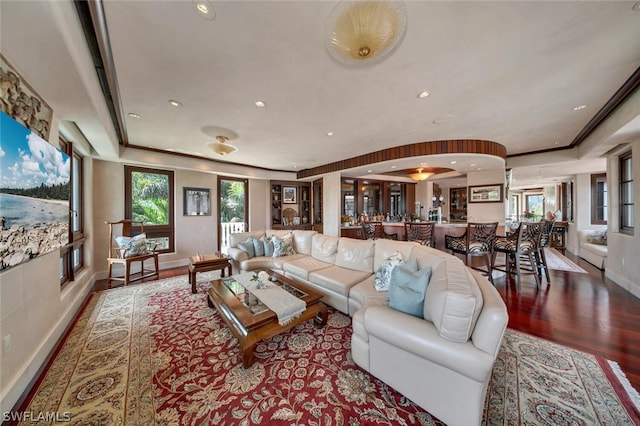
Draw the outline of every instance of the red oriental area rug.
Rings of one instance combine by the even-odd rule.
[[[207,306],[205,291],[214,273],[199,274],[198,293],[193,295],[185,276],[97,293],[91,298],[23,411],[31,413],[60,413],[77,425],[119,425],[123,424],[158,425],[368,425],[372,424],[425,425],[443,424],[416,405],[355,365],[350,356],[350,317],[331,310],[327,324],[322,329],[309,322],[257,345],[257,362],[248,369],[242,367],[237,342],[216,312]],[[597,357],[508,330],[494,370],[488,393],[484,424],[633,424],[640,419],[632,401],[635,390],[625,391],[608,362]]]

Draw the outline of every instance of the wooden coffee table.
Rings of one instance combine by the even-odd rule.
[[[276,313],[265,307],[255,296],[248,292],[239,284],[234,285],[230,283],[228,279],[216,279],[211,282],[211,287],[208,291],[208,302],[209,306],[218,310],[225,322],[239,342],[242,358],[243,367],[248,369],[255,361],[254,349],[258,341],[267,339],[284,332],[310,319],[315,319],[319,327],[323,326],[327,319],[327,307],[320,301],[323,295],[307,286],[272,271],[267,271],[273,277],[278,278],[276,283],[306,303],[306,310],[297,318],[284,325],[279,325]]]
[[[230,277],[232,274],[232,266],[229,257],[222,255],[198,255],[189,257],[189,264],[188,268],[189,272],[189,276],[188,280],[192,287],[192,293],[197,293],[196,284],[196,274],[199,272],[203,272],[217,270],[221,270],[221,276],[225,277],[225,270],[227,270]]]

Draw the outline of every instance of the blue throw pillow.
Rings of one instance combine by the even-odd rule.
[[[265,251],[263,243],[261,239],[252,238],[253,245],[254,247],[254,251],[255,257],[261,257],[265,255]]]
[[[396,310],[421,318],[423,318],[424,302],[426,292],[432,271],[431,266],[421,270],[414,270],[411,264],[409,268],[404,265],[398,265],[392,272],[390,286],[388,294],[389,307]]]
[[[274,247],[273,243],[271,239],[264,236],[260,238],[261,243],[262,242],[264,250],[264,256],[273,256],[274,248]]]
[[[238,248],[247,253],[249,259],[255,257],[255,252],[254,248],[253,239],[254,238],[250,237],[247,240],[241,243],[238,243]]]

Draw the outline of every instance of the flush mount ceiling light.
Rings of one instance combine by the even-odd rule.
[[[226,143],[229,138],[225,136],[220,135],[216,136],[217,142],[213,142],[208,144],[209,148],[210,148],[216,153],[220,155],[225,155],[230,154],[238,150],[238,148],[232,145]]]
[[[216,15],[215,11],[213,7],[209,1],[205,0],[194,0],[193,5],[196,13],[201,17],[208,20],[212,20],[215,19]]]
[[[325,45],[331,56],[339,62],[346,65],[371,65],[379,62],[392,53],[398,45],[405,33],[407,24],[407,15],[404,3],[400,1],[343,0],[334,7],[328,18],[326,30],[328,34]]]
[[[435,173],[425,172],[423,174],[423,168],[421,167],[417,168],[417,172],[415,173],[409,174],[409,177],[414,180],[419,181],[423,181],[427,179]]]

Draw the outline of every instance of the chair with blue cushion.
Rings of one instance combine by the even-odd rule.
[[[488,223],[468,223],[465,231],[461,236],[445,235],[445,249],[449,250],[452,254],[456,253],[465,255],[465,262],[469,267],[488,273],[488,278],[493,284],[492,271],[492,255],[493,243],[497,233],[498,222],[492,222]],[[486,270],[481,269],[473,265],[473,257],[482,257],[486,266]]]
[[[159,278],[159,267],[157,247],[157,243],[151,243],[147,241],[144,231],[144,222],[127,219],[113,222],[105,221],[109,226],[109,242],[107,262],[108,262],[108,270],[107,285],[109,286],[112,281],[122,281],[125,286],[132,282],[141,280],[152,277]],[[113,276],[113,264],[119,264],[124,266],[124,276]],[[146,269],[144,262],[148,260],[153,260],[153,269]],[[140,262],[140,271],[132,272],[132,265],[136,262]]]

